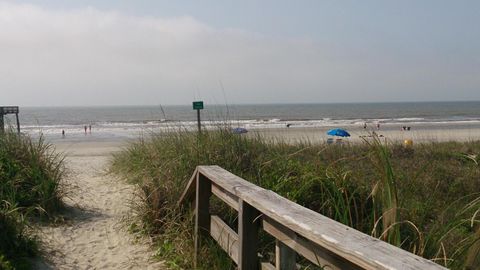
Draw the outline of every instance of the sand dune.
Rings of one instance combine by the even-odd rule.
[[[111,152],[120,150],[122,143],[118,141],[90,141],[63,141],[56,143],[58,151],[65,151],[67,155],[66,162],[72,174],[68,181],[72,187],[70,197],[66,200],[68,207],[66,224],[55,227],[41,227],[40,230],[45,252],[46,261],[38,261],[37,269],[165,269],[162,263],[149,261],[153,252],[149,248],[149,243],[138,243],[123,227],[122,218],[129,212],[128,201],[132,198],[133,187],[104,174]],[[349,130],[353,136],[343,140],[354,143],[364,141],[361,137],[370,135],[374,131],[392,141],[402,141],[406,139],[411,139],[416,143],[435,141],[464,141],[480,139],[480,128],[446,129],[436,127],[432,128],[415,129],[409,132],[387,127],[380,130],[364,130],[360,128]],[[255,136],[259,134],[264,137],[278,139],[293,143],[304,140],[312,142],[325,142],[327,128],[285,128],[257,130],[249,133],[246,136]]]
[[[126,231],[121,220],[129,212],[128,201],[132,196],[132,186],[123,183],[104,173],[111,152],[119,149],[119,144],[97,143],[78,143],[74,144],[58,144],[57,148],[61,151],[66,151],[67,155],[66,161],[72,175],[67,183],[71,185],[71,192],[67,200],[66,223],[56,227],[51,226],[39,228],[41,236],[45,260],[37,262],[37,269],[165,269],[161,263],[150,261],[152,253],[147,243],[140,243],[146,240],[136,240]]]

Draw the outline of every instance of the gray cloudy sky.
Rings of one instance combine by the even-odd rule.
[[[128,1],[114,0],[78,1],[0,1],[0,91],[2,104],[35,105],[104,105],[187,104],[196,99],[203,99],[210,103],[254,103],[420,101],[451,100],[480,100],[480,1],[412,1],[318,1],[314,0],[212,1]]]

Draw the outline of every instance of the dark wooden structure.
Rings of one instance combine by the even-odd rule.
[[[0,107],[0,132],[4,132],[5,130],[4,116],[8,114],[15,114],[16,118],[17,130],[19,134],[20,132],[20,128],[19,115],[18,117],[19,111],[19,107],[17,106],[4,106]]]
[[[238,266],[238,270],[256,270],[260,269],[277,270],[291,270],[296,269],[296,260],[297,254],[304,257],[314,264],[329,269],[383,269],[387,270],[414,269],[430,270],[446,268],[349,227],[290,201],[271,191],[257,186],[217,166],[198,166],[180,199],[179,205],[195,201],[195,249],[197,254],[203,238],[211,236],[227,253]],[[226,224],[220,217],[210,214],[209,204],[213,194],[238,212],[238,230],[236,231]],[[258,234],[262,230],[276,239],[275,266],[268,262],[261,262],[257,252],[259,247]]]

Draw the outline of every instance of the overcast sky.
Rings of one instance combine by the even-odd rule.
[[[37,0],[39,1],[0,1],[0,104],[28,106],[189,104],[193,99],[202,99],[209,103],[297,103],[409,101],[480,100],[480,1],[403,0],[399,1],[332,1],[308,0],[176,1],[121,1],[117,0],[71,1]]]

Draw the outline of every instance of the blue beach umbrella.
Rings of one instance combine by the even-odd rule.
[[[247,129],[239,127],[232,129],[232,133],[237,134],[247,133],[248,131]]]
[[[332,129],[327,132],[328,135],[335,136],[345,137],[349,137],[350,135],[346,130],[338,128],[334,129]]]

